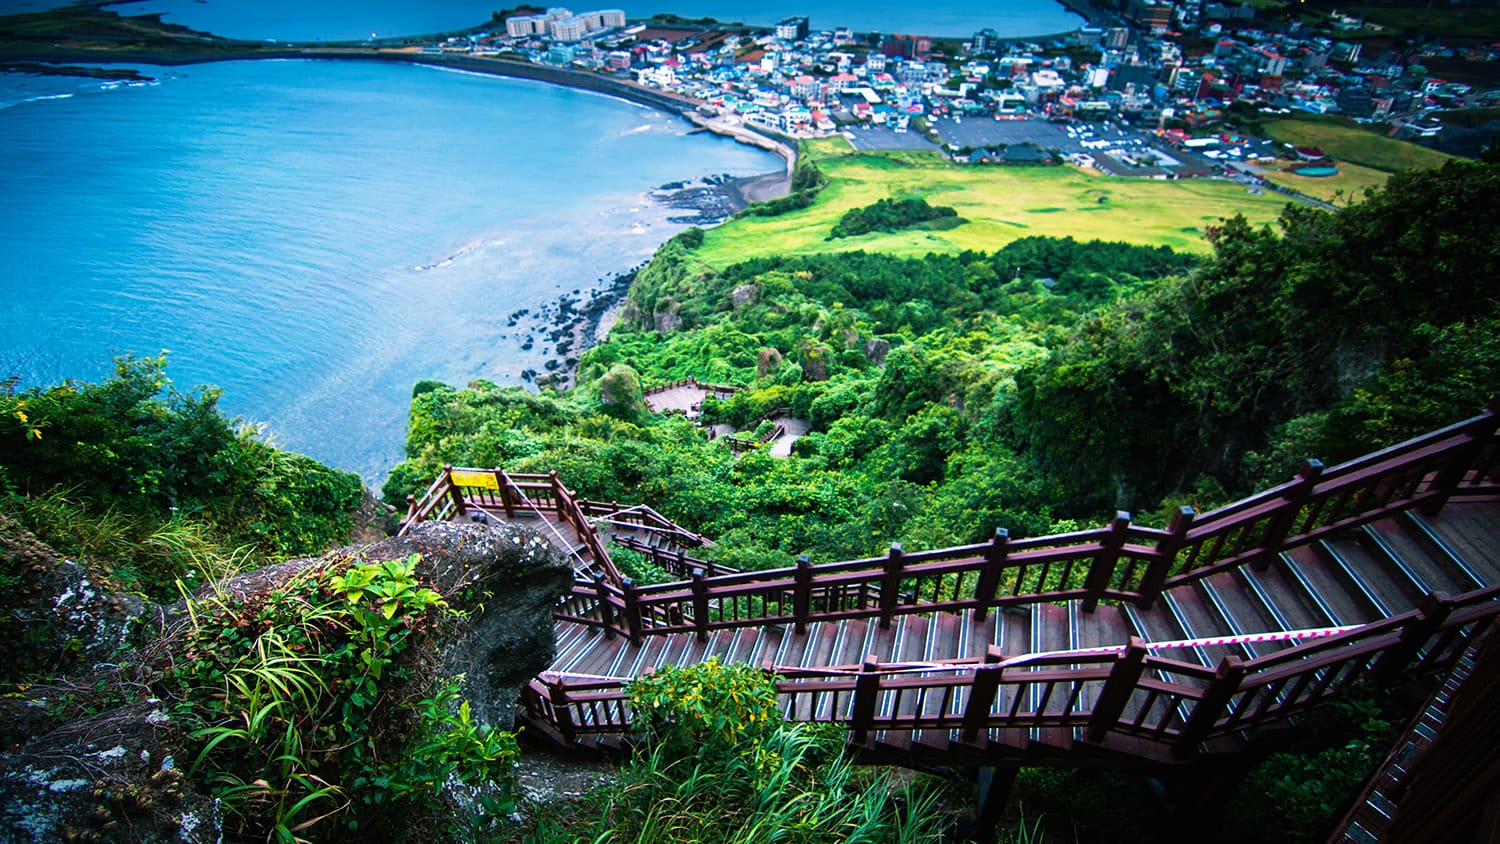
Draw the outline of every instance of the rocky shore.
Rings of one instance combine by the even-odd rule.
[[[579,359],[584,352],[603,341],[617,319],[637,272],[646,265],[642,264],[600,281],[593,289],[577,288],[538,308],[523,308],[508,314],[505,327],[520,330],[523,352],[540,346],[548,358],[541,372],[531,369],[521,372],[522,379],[539,387],[566,389],[574,383]],[[672,223],[706,227],[720,224],[752,202],[786,195],[790,181],[783,171],[738,178],[723,174],[661,185],[648,193],[649,199],[674,213],[666,218]]]

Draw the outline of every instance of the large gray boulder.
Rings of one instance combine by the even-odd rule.
[[[173,650],[189,622],[183,603],[154,613],[163,635],[147,647],[150,657],[116,652],[123,639],[111,621],[99,641],[117,663],[96,663],[85,672],[28,687],[23,695],[0,699],[0,721],[23,726],[19,745],[0,755],[0,841],[221,841],[222,819],[218,802],[196,791],[181,771],[190,761],[170,705],[152,696],[150,662],[181,657]],[[419,553],[418,577],[468,616],[425,643],[442,676],[464,676],[461,690],[477,720],[509,729],[520,689],[552,661],[555,651],[551,612],[574,578],[566,558],[535,531],[520,526],[438,522],[420,524],[405,536],[339,549],[321,558],[294,560],[240,574],[205,589],[245,599],[264,593],[311,567],[359,558],[368,561],[397,560]],[[36,606],[75,608],[76,604],[38,590]],[[77,594],[79,585],[72,577],[55,580],[59,588]],[[104,594],[87,606],[114,607],[116,598]],[[111,616],[92,611],[77,618],[106,622]],[[68,620],[78,612],[71,609],[56,617]]]

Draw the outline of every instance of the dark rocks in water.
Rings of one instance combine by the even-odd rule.
[[[560,362],[554,359],[545,361],[544,368],[550,372],[557,370],[560,366]]]
[[[528,351],[532,349],[534,345],[534,337],[529,335],[528,335],[521,345],[520,348],[524,351]]]

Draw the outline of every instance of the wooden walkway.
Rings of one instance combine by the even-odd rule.
[[[1208,754],[1234,753],[1360,680],[1442,675],[1500,615],[1500,455],[1497,414],[1491,413],[1327,470],[1313,460],[1290,483],[1199,517],[1186,507],[1167,530],[1135,527],[1125,513],[1101,529],[1011,542],[1000,530],[991,543],[907,554],[897,544],[883,557],[739,574],[713,566],[702,538],[647,508],[578,499],[556,476],[449,468],[409,510],[407,525],[429,517],[528,520],[577,561],[575,589],[556,611],[556,661],[523,693],[523,720],[534,733],[576,750],[613,753],[625,748],[631,718],[624,683],[664,665],[692,665],[709,657],[764,666],[775,673],[786,718],[845,723],[851,747],[867,759],[903,763],[1175,765]],[[681,581],[643,588],[620,576],[609,558],[605,536],[643,552]]]
[[[635,644],[623,635],[608,639],[602,629],[562,620],[556,624],[558,654],[546,676],[582,681],[627,680],[665,665],[688,666],[716,655],[720,661],[775,666],[778,670],[840,667],[852,673],[872,658],[880,664],[918,664],[1082,650],[1139,640],[1148,643],[1217,639],[1244,640],[1250,635],[1362,625],[1418,610],[1428,593],[1465,594],[1500,582],[1500,504],[1489,501],[1451,504],[1435,518],[1409,512],[1278,555],[1263,571],[1247,566],[1168,589],[1150,609],[1105,605],[1086,613],[1079,600],[1009,607],[978,622],[970,612],[901,616],[884,629],[876,618],[811,623],[801,635],[787,625],[716,630],[702,642],[692,633],[650,636]],[[1174,660],[1202,667],[1210,676],[1228,657],[1244,662],[1301,647],[1311,639],[1273,639],[1150,649]],[[958,744],[956,731],[945,729],[876,736],[883,748],[939,761]],[[1071,757],[1081,729],[1034,729],[1014,750],[1027,757]],[[885,697],[880,706],[891,716],[964,712],[968,689],[958,689],[950,700]],[[852,696],[836,703],[830,698],[816,711],[788,710],[789,717],[847,721],[852,715]],[[1087,710],[1099,687],[1084,685],[1073,705]]]

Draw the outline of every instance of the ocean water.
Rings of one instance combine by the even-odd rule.
[[[123,14],[161,13],[167,21],[230,37],[258,40],[351,40],[450,31],[486,22],[497,8],[516,5],[472,0],[321,0],[311,3],[301,0],[144,0],[112,7]],[[852,3],[842,0],[651,0],[644,5],[600,1],[564,5],[576,11],[603,8],[622,8],[632,18],[667,12],[690,18],[712,17],[724,21],[770,24],[789,16],[805,14],[816,29],[851,27],[860,32],[908,33],[966,37],[985,27],[1009,37],[1050,34],[1076,29],[1083,21],[1054,0],[1008,0],[982,4],[952,0],[923,3],[877,0]],[[63,5],[53,0],[0,0],[0,14]]]
[[[114,354],[170,352],[169,374],[180,388],[206,383],[222,387],[225,411],[266,425],[275,443],[359,473],[376,485],[400,456],[410,390],[422,378],[463,384],[477,377],[518,384],[523,369],[543,371],[545,340],[532,323],[505,325],[511,312],[541,305],[639,263],[682,227],[643,194],[662,183],[724,173],[741,176],[781,169],[781,159],[722,138],[685,134],[690,125],[667,114],[597,95],[540,84],[417,66],[366,62],[265,61],[141,69],[158,81],[136,85],[70,78],[0,75],[0,204],[0,376],[19,374],[24,386],[107,375]]]

